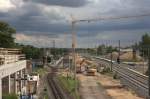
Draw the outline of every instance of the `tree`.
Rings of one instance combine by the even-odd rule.
[[[0,21],[0,47],[8,48],[13,47],[14,47],[15,43],[14,41],[13,34],[17,33],[15,32],[17,31],[8,24],[4,22]]]
[[[145,45],[143,46],[148,45],[150,45],[150,37],[147,33],[143,35],[142,38],[142,42],[141,40],[140,45]]]
[[[150,51],[150,37],[147,33],[143,35],[142,38],[141,42],[139,44],[140,51],[142,56],[145,56],[143,57],[147,58]]]
[[[146,58],[150,57],[150,35],[149,37],[148,33],[147,33],[143,35],[140,43],[139,44],[140,51],[142,56],[144,56],[144,58]],[[145,74],[148,75],[149,74],[149,70],[147,70]]]
[[[97,49],[97,50],[98,55],[104,55],[105,54],[105,50],[106,46],[104,45],[100,45]]]
[[[111,53],[118,50],[117,49],[117,48],[111,46],[107,46],[109,47],[106,47],[106,53]]]
[[[31,59],[29,58],[36,59],[40,59],[43,55],[42,51],[43,52],[40,48],[37,48],[30,45],[25,45],[27,46],[24,45],[23,47],[23,44],[21,48],[24,54],[25,54],[27,59]]]

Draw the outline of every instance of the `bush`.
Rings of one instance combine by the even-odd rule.
[[[67,92],[71,94],[72,97],[73,95],[74,99],[80,99],[80,97],[78,91],[76,95],[75,90],[75,85],[76,83],[78,87],[79,83],[77,80],[77,82],[71,77],[59,76],[58,78],[61,84],[62,87],[63,85],[63,87]]]
[[[110,68],[107,67],[106,69],[105,67],[101,73],[103,74],[111,72]]]
[[[117,74],[116,72],[113,76],[113,79],[117,79],[118,77],[117,78]]]

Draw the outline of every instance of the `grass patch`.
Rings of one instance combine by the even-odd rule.
[[[18,96],[15,94],[6,94],[2,96],[2,99],[18,99]]]
[[[105,68],[99,73],[103,74],[110,73],[111,72],[110,68]]]
[[[49,99],[47,90],[44,95],[44,99]]]
[[[49,99],[48,96],[48,95],[47,93],[44,97],[44,99]]]
[[[35,68],[33,72],[33,75],[35,73],[36,74],[40,74],[38,75],[42,76],[46,74],[46,69],[44,68]]]
[[[119,79],[119,78],[118,76],[116,71],[114,74],[113,70],[112,72],[110,68],[104,68],[102,72],[99,73],[109,76],[114,78],[112,79]]]
[[[77,84],[78,87],[79,83],[78,80],[76,83],[75,81],[73,78],[69,77],[68,78],[64,76],[59,75],[58,78],[61,84],[65,90],[71,94],[72,97],[73,95],[74,99],[80,99],[80,96],[78,92],[76,95],[75,90],[75,84]]]
[[[99,73],[104,74],[108,76],[111,76],[112,78],[113,74],[113,73],[110,68],[105,68]]]

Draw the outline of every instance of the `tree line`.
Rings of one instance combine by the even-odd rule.
[[[39,59],[43,57],[44,53],[44,48],[40,48],[30,45],[26,45],[20,44],[15,42],[15,38],[13,36],[16,32],[15,28],[14,28],[7,23],[2,21],[0,21],[0,48],[17,48],[21,49],[24,54],[25,54],[27,59]],[[54,56],[62,55],[63,53],[67,52],[67,49],[61,48],[51,48],[50,51],[51,49],[51,54]],[[48,49],[50,48],[45,48]]]
[[[31,45],[25,45],[17,43],[15,43],[15,38],[13,36],[16,32],[15,28],[14,28],[7,23],[2,21],[0,21],[0,47],[7,48],[18,48],[22,49],[23,53],[26,54],[27,59],[32,58],[34,59],[39,58],[43,55],[43,48],[38,48]],[[140,52],[144,54],[147,57],[149,53],[149,50],[145,50],[143,49],[147,49],[145,48],[150,49],[150,35],[147,33],[142,36],[141,41],[133,46],[135,49],[140,48],[141,48]],[[93,53],[93,54],[97,53],[98,55],[102,55],[106,53],[111,53],[113,51],[117,51],[117,48],[115,48],[111,46],[99,45],[97,49],[91,49],[89,48],[87,49],[89,53]],[[62,54],[67,52],[67,49],[59,48],[51,48],[51,54],[55,55],[53,56],[61,55],[62,55]]]

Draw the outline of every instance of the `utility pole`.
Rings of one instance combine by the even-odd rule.
[[[47,60],[46,55],[46,48],[43,48],[43,59],[44,67],[45,67],[47,63],[46,60]]]
[[[53,44],[54,56],[56,55],[55,46],[55,40],[53,40]]]
[[[53,49],[54,53],[53,58],[54,64],[55,62],[56,57],[55,59],[56,56],[55,45],[55,40],[52,41]]]
[[[113,63],[112,60],[113,62],[113,57],[112,52],[111,50],[111,70],[112,72]]]
[[[120,63],[120,53],[121,55],[120,50],[120,39],[118,42],[118,56],[117,61],[119,65]]]

